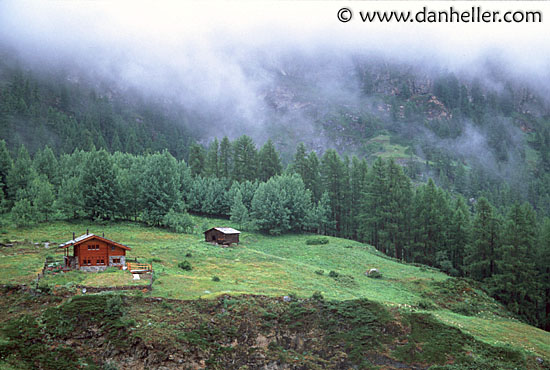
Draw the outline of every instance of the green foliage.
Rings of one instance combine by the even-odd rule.
[[[183,261],[179,263],[178,262],[178,267],[183,270],[187,271],[191,271],[192,269],[192,267],[189,261],[185,260],[187,261]]]
[[[16,201],[14,206],[12,209],[12,216],[14,221],[17,226],[21,227],[28,226],[34,223],[35,219],[33,211],[31,204],[28,199],[21,199]]]
[[[325,237],[314,237],[306,239],[306,244],[309,245],[322,245],[327,244],[329,243],[329,239]]]
[[[221,279],[217,276],[213,276],[212,279],[212,281],[217,282],[221,281],[219,280]]]
[[[292,230],[301,230],[304,224],[306,218],[306,214],[311,205],[311,197],[309,191],[306,190],[302,181],[299,176],[295,175],[289,176],[283,175],[274,177],[265,183],[260,184],[255,193],[252,203],[252,210],[251,214],[257,227],[261,230],[275,235]]]
[[[188,213],[177,213],[171,209],[162,219],[162,224],[164,225],[173,231],[179,233],[190,233],[194,227],[194,223],[192,219]]]
[[[117,199],[117,195],[115,171],[111,158],[105,150],[89,152],[85,161],[80,184],[84,201],[83,206],[84,211],[91,219],[100,219],[104,220],[114,218],[116,210]]]

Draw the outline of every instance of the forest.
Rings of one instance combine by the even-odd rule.
[[[339,112],[321,116],[321,123],[332,136],[352,128],[356,134],[353,140],[372,137],[381,132],[390,136],[390,144],[408,146],[407,158],[384,157],[384,148],[358,145],[356,153],[328,148],[321,150],[302,143],[293,148],[282,146],[280,137],[266,140],[260,147],[251,136],[204,140],[191,127],[192,115],[178,109],[166,111],[163,106],[128,93],[111,95],[70,83],[58,76],[37,77],[19,68],[4,68],[0,105],[0,191],[2,222],[25,226],[56,219],[128,220],[169,228],[175,232],[188,232],[194,227],[188,213],[228,217],[244,230],[257,230],[271,234],[308,232],[343,237],[371,244],[387,255],[400,261],[434,266],[450,275],[478,280],[489,293],[525,322],[550,331],[550,132],[543,103],[536,96],[511,84],[496,92],[480,85],[478,81],[460,81],[454,74],[438,74],[427,92],[415,87],[411,75],[395,66],[381,72],[373,65],[359,65],[354,74],[365,96],[389,107],[387,115],[378,117],[369,112]],[[470,124],[487,137],[488,153],[498,170],[441,144],[465,134]],[[423,122],[422,132],[430,133],[407,142],[416,122]],[[379,81],[386,73],[392,74],[393,94],[383,93],[388,84]],[[435,108],[442,112],[433,119]]]

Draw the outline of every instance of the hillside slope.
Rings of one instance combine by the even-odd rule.
[[[83,352],[92,364],[116,363],[121,368],[180,368],[184,362],[189,368],[294,368],[348,368],[354,365],[394,368],[424,368],[435,364],[458,368],[545,368],[550,358],[550,334],[515,320],[502,307],[469,281],[450,278],[435,270],[400,263],[381,255],[371,247],[343,239],[328,237],[328,245],[307,245],[308,235],[267,236],[256,233],[243,233],[240,246],[221,248],[205,243],[200,232],[208,227],[221,224],[235,227],[225,220],[196,218],[196,234],[177,234],[129,223],[98,225],[59,222],[39,225],[30,229],[5,229],[3,239],[19,242],[10,248],[2,248],[1,283],[7,284],[0,297],[3,304],[1,357],[7,362],[23,367],[34,361],[24,356],[33,337],[46,335],[52,348],[84,361]],[[86,229],[132,246],[131,256],[154,263],[155,275],[152,293],[125,295],[101,294],[72,297],[77,283],[87,286],[123,285],[132,279],[127,272],[108,272],[96,274],[47,275],[39,283],[43,294],[35,297],[17,291],[13,284],[31,284],[47,255],[55,255],[43,242],[59,243]],[[363,275],[370,268],[379,268],[383,278],[375,279]],[[35,329],[24,336],[13,328],[25,325]],[[85,316],[83,326],[76,325],[77,311]],[[182,270],[177,264],[189,261],[193,270]],[[47,369],[52,358],[41,358],[41,366]],[[290,296],[290,302],[281,299]]]

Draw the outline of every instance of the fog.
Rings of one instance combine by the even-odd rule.
[[[163,2],[50,1],[46,2],[1,1],[0,6],[0,43],[17,54],[31,69],[66,68],[76,80],[84,76],[91,81],[101,81],[122,93],[126,90],[138,91],[147,98],[163,102],[168,106],[178,106],[198,117],[204,130],[211,134],[202,139],[207,142],[213,135],[234,137],[245,133],[254,136],[259,142],[276,133],[288,139],[312,138],[309,144],[321,148],[333,146],[314,123],[326,112],[337,107],[346,107],[354,111],[374,105],[362,98],[356,74],[356,66],[373,60],[407,66],[413,73],[429,79],[434,73],[453,72],[467,80],[479,79],[490,89],[501,89],[502,75],[530,88],[545,98],[549,95],[550,47],[546,24],[365,24],[358,21],[357,13],[361,10],[417,10],[425,6],[440,10],[449,8],[449,2],[351,2]],[[545,3],[490,2],[483,5],[490,10],[520,9],[549,11],[550,6]],[[344,4],[353,10],[356,17],[349,23],[339,23],[335,14]],[[482,148],[486,139],[475,141],[462,137],[455,143],[443,143],[450,148],[462,148],[462,139]],[[452,2],[456,9],[470,9],[472,3]]]

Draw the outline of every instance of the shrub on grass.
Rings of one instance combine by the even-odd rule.
[[[327,244],[329,243],[329,239],[325,237],[312,237],[314,238],[309,238],[306,240],[306,244],[309,245],[322,245]]]
[[[337,278],[340,274],[338,272],[331,270],[329,273],[329,277],[333,278]]]
[[[324,275],[324,270],[317,270],[314,272],[318,275]]]
[[[418,306],[419,308],[425,310],[432,310],[436,308],[436,307],[433,303],[428,300],[424,300],[426,299],[419,301]]]
[[[183,261],[178,264],[178,267],[182,269],[183,270],[187,271],[191,271],[192,269],[192,268],[191,264],[187,261]]]
[[[217,276],[213,276],[212,279],[212,281],[217,282],[221,281],[219,280],[221,279]]]
[[[187,252],[185,255],[186,258],[191,258],[192,257],[192,253],[191,252]]]
[[[312,294],[312,299],[318,301],[323,301],[324,299],[324,298],[321,292],[317,291]]]

